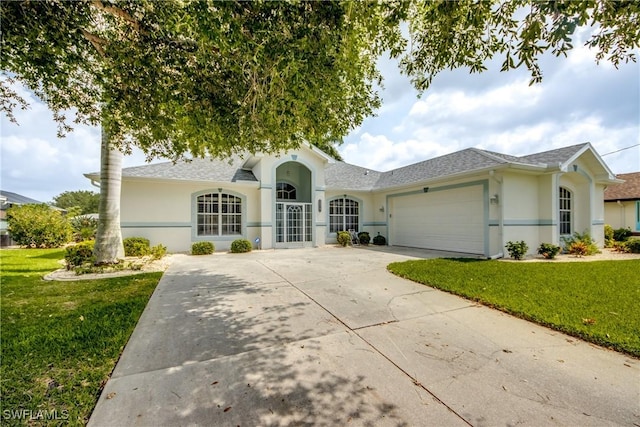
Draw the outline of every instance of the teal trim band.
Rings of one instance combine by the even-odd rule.
[[[192,224],[188,222],[159,222],[155,223],[149,222],[121,222],[121,228],[191,228]]]
[[[272,223],[253,222],[249,223],[247,223],[247,227],[255,228],[264,227],[271,227],[273,226]]]
[[[603,225],[605,224],[605,220],[599,219],[592,221],[592,225]]]
[[[317,222],[316,221],[315,226],[320,227],[327,227],[327,223],[325,222]]]
[[[372,227],[377,226],[386,226],[388,225],[387,222],[366,222],[362,224],[364,225],[362,226],[368,226]]]
[[[323,187],[316,187],[315,190],[317,192],[324,192],[327,190]]]
[[[556,226],[557,222],[551,219],[519,219],[517,220],[504,220],[503,225],[506,226]],[[493,220],[489,225],[498,225],[497,221]]]

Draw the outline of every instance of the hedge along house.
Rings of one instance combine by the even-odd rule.
[[[319,246],[336,242],[337,231],[352,229],[385,236],[389,245],[472,253],[488,257],[502,256],[507,240],[525,240],[533,253],[541,242],[560,244],[562,236],[588,230],[601,246],[603,239],[604,217],[603,193],[607,186],[619,182],[589,143],[518,157],[471,148],[390,171],[379,172],[335,160],[313,146],[304,146],[278,156],[256,154],[222,160],[198,159],[125,168],[122,172],[121,223],[123,237],[138,236],[149,238],[153,244],[162,243],[171,251],[189,251],[193,242],[206,240],[214,242],[217,250],[227,250],[234,239],[246,238],[262,248],[286,248]],[[98,180],[98,173],[85,175],[91,179]]]

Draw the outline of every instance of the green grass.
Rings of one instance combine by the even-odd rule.
[[[472,260],[468,259],[431,259],[393,263],[388,266],[389,271],[402,277],[453,293],[603,346],[640,357],[640,260],[578,262],[572,263],[549,262],[537,263],[526,263]]]
[[[60,267],[58,261],[65,255],[62,250],[0,250],[1,276],[0,290],[1,302],[0,388],[2,400],[0,415],[2,425],[85,425],[102,389],[121,353],[162,274],[152,273],[117,278],[63,282],[49,282],[42,280],[42,276]]]

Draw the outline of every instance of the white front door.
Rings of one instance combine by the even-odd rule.
[[[312,212],[310,203],[278,202],[276,205],[276,247],[281,248],[291,248],[307,246],[311,246],[312,242]]]

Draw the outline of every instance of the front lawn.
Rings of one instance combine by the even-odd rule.
[[[430,259],[393,263],[388,266],[389,271],[402,277],[468,298],[597,344],[640,357],[640,260],[576,262],[570,263],[553,262],[525,263],[462,259]]]
[[[64,282],[48,282],[42,280],[42,276],[58,268],[58,261],[65,255],[62,250],[0,250],[1,340],[0,388],[2,399],[1,416],[3,425],[85,425],[102,389],[163,273],[150,273],[118,278]]]

